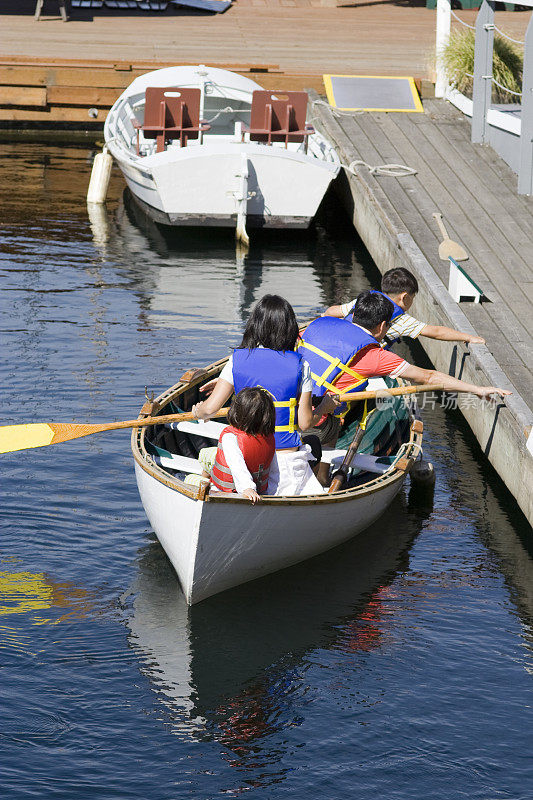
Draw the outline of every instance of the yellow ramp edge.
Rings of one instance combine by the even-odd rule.
[[[385,76],[363,75],[335,74],[323,74],[323,81],[325,86],[327,99],[331,107],[346,111],[392,112],[415,113],[423,113],[424,111],[413,76]],[[332,78],[340,78],[338,77],[353,78],[368,78],[384,80],[408,80],[411,91],[415,108],[382,108],[358,107],[350,108],[337,106],[333,89]]]
[[[0,453],[13,452],[19,450],[49,445],[54,437],[54,431],[47,423],[35,423],[0,427]]]

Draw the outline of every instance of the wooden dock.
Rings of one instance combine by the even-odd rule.
[[[374,166],[390,163],[405,164],[417,170],[417,175],[399,178],[373,176],[365,166],[357,167],[357,175],[343,179],[343,194],[354,223],[380,271],[403,265],[415,273],[422,288],[412,309],[415,316],[435,324],[443,324],[479,334],[487,340],[487,345],[461,346],[421,338],[420,342],[437,368],[478,384],[497,385],[512,389],[514,394],[496,411],[485,405],[460,406],[483,450],[517,500],[528,519],[533,524],[533,332],[530,326],[533,308],[533,198],[516,195],[516,177],[491,148],[470,143],[470,123],[445,100],[425,100],[425,114],[365,113],[335,117],[325,106],[315,106],[318,127],[335,143],[344,164],[357,159]],[[447,290],[449,265],[438,257],[439,234],[432,213],[442,212],[451,238],[463,244],[471,258],[462,264],[486,295],[488,302],[455,304]]]
[[[236,0],[225,14],[210,15],[173,7],[163,13],[105,9],[71,9],[69,22],[63,23],[52,0],[45,4],[45,17],[39,22],[34,21],[35,0],[4,0],[0,5],[0,56],[38,57],[44,61],[56,58],[131,62],[144,61],[223,63],[276,63],[286,72],[319,74],[340,71],[427,77],[432,72],[434,59],[436,11],[426,8],[422,0],[397,2],[380,0]],[[497,10],[497,24],[515,38],[522,39],[530,15]],[[463,21],[473,24],[478,11],[457,11]]]
[[[203,63],[245,73],[266,89],[311,87],[323,94],[322,73],[355,73],[385,75],[411,75],[419,80],[431,78],[435,35],[435,12],[419,4],[356,0],[236,0],[226,14],[210,15],[173,7],[162,13],[113,9],[71,9],[68,23],[62,21],[53,2],[45,3],[43,19],[34,21],[35,0],[5,0],[0,7],[0,126],[33,123],[74,124],[100,128],[113,101],[137,74],[169,65]],[[527,15],[499,11],[498,24],[517,38],[523,38]],[[476,11],[460,12],[463,19],[472,24]]]
[[[152,61],[118,61],[5,57],[0,56],[0,124],[7,123],[19,127],[26,123],[39,123],[47,127],[68,123],[79,127],[90,126],[101,129],[111,106],[128,85],[137,77],[149,71],[174,66],[174,62]],[[322,91],[322,77],[311,73],[286,73],[275,64],[216,63],[211,65],[245,75],[268,89],[287,87],[301,89],[306,85]],[[183,65],[195,65],[199,62],[183,62]]]

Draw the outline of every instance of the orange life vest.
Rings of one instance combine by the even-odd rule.
[[[244,458],[247,467],[252,476],[259,494],[265,494],[267,490],[269,470],[275,451],[275,440],[274,435],[266,436],[259,435],[255,436],[246,433],[231,426],[227,426],[221,433],[215,460],[211,474],[211,481],[214,487],[223,492],[236,492],[232,474],[227,464],[222,447],[222,438],[227,433],[233,433],[237,438],[238,444]]]

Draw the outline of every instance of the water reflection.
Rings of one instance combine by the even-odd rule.
[[[37,625],[51,622],[56,624],[73,617],[79,619],[92,616],[95,610],[94,599],[88,591],[69,581],[60,581],[43,572],[20,571],[20,564],[18,569],[14,568],[0,570],[0,617],[11,618],[17,615],[28,614],[32,624]],[[6,566],[11,563],[15,568],[14,560],[3,559],[2,563]],[[52,616],[41,613],[52,609],[57,613]],[[7,627],[7,619],[1,624],[4,631]]]
[[[442,427],[443,445],[452,448],[455,463],[468,463],[468,481],[462,480],[461,472],[449,483],[453,507],[470,518],[482,543],[486,549],[484,566],[503,575],[511,599],[521,620],[528,646],[533,648],[533,540],[530,527],[501,480],[480,452],[479,445],[458,414],[454,413],[447,416]],[[457,434],[458,424],[464,429],[464,435],[458,439]],[[473,493],[477,503],[472,503]],[[478,458],[472,458],[472,450]]]
[[[141,652],[142,670],[157,688],[159,696],[181,734],[197,737],[207,732],[244,759],[258,741],[278,730],[299,724],[291,706],[309,654],[318,648],[353,654],[379,648],[387,635],[381,627],[391,585],[397,574],[408,569],[410,547],[428,514],[416,512],[410,515],[410,524],[397,530],[398,514],[409,513],[407,502],[400,496],[377,528],[318,558],[225,593],[188,609],[173,571],[160,546],[154,541],[140,551],[137,576],[130,593],[131,613],[127,621],[130,631],[130,643]]]
[[[245,254],[236,250],[232,231],[222,229],[210,230],[207,235],[203,229],[175,229],[157,225],[139,209],[126,189],[113,216],[114,235],[113,248],[106,248],[106,254],[128,264],[127,274],[135,279],[135,285],[142,295],[140,302],[144,312],[157,327],[176,326],[178,316],[191,322],[191,317],[205,325],[207,320],[212,324],[239,323],[246,319],[254,302],[265,293],[278,293],[290,300],[300,318],[322,311],[334,284],[343,298],[351,297],[369,285],[364,273],[353,269],[368,259],[334,197],[330,195],[313,232],[279,231],[274,238],[269,232],[254,232],[249,251]],[[101,223],[95,233],[95,244],[101,248],[102,227]],[[324,226],[333,224],[331,219],[335,220],[335,229],[326,235]],[[216,278],[216,287],[207,283]]]

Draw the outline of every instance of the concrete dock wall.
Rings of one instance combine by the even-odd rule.
[[[533,457],[527,445],[533,426],[533,412],[511,383],[486,345],[465,346],[461,344],[438,341],[423,337],[419,340],[436,369],[480,385],[493,385],[512,390],[514,394],[498,405],[483,402],[459,407],[485,454],[515,498],[529,522],[533,526]],[[453,301],[446,288],[421,250],[378,182],[364,166],[354,175],[343,170],[338,180],[338,189],[355,227],[381,273],[395,266],[402,266],[412,271],[419,283],[419,291],[412,309],[414,315],[431,323],[449,326],[467,332],[476,333],[458,304]],[[329,110],[316,104],[314,114],[316,127],[336,146],[342,162],[346,164],[358,157],[353,145]]]

